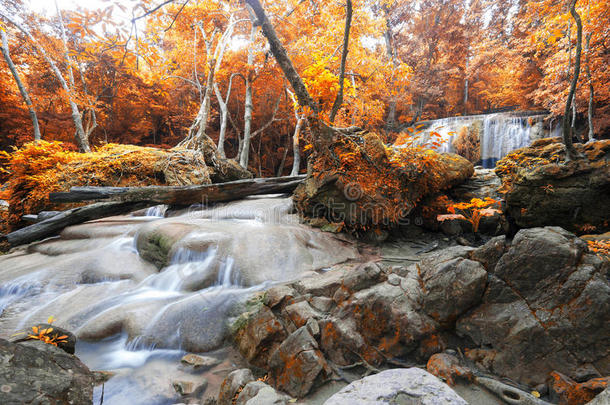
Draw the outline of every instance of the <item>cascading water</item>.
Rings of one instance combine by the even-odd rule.
[[[0,257],[0,338],[10,338],[11,334],[54,316],[58,325],[74,332],[78,338],[76,353],[92,370],[109,370],[116,374],[104,385],[104,405],[138,404],[155,405],[181,402],[171,385],[172,380],[201,381],[201,372],[194,374],[180,367],[180,358],[187,352],[204,353],[225,361],[217,367],[226,369],[231,367],[229,349],[224,346],[231,317],[239,315],[244,301],[254,293],[276,282],[292,280],[305,274],[356,257],[356,249],[293,221],[291,199],[275,197],[245,200],[210,209],[190,210],[169,218],[160,218],[160,211],[143,216],[95,222],[68,228],[59,237],[29,246],[27,252],[18,252]],[[101,389],[98,385],[93,403],[100,403]],[[211,381],[218,378],[211,372],[205,376]]]
[[[481,165],[487,168],[493,168],[498,161],[513,150],[527,146],[536,138],[541,137],[541,129],[544,136],[553,136],[553,131],[543,131],[543,121],[547,114],[533,114],[520,116],[513,113],[495,113],[493,114],[443,118],[427,122],[422,138],[420,143],[426,143],[430,141],[430,132],[434,131],[441,135],[443,144],[437,149],[441,152],[448,152],[455,153],[454,142],[461,131],[476,126],[479,133]]]

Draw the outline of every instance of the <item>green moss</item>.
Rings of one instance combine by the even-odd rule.
[[[230,326],[229,329],[232,336],[234,336],[242,329],[247,326],[249,322],[260,310],[267,302],[267,293],[265,292],[255,294],[248,299],[245,304],[245,311],[239,316],[236,319]]]

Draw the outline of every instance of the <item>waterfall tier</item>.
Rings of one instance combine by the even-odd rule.
[[[431,132],[436,132],[440,134],[444,142],[438,149],[442,152],[457,153],[455,143],[462,132],[467,131],[474,136],[478,137],[479,153],[474,155],[480,157],[477,162],[486,168],[493,168],[496,162],[515,149],[528,146],[534,140],[549,136],[553,136],[556,131],[544,129],[544,119],[548,116],[543,113],[522,114],[512,113],[496,113],[492,114],[452,117],[424,122],[425,128],[421,140],[421,144],[429,142]]]

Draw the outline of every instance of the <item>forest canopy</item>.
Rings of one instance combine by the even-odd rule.
[[[0,22],[5,60],[0,63],[0,149],[6,150],[34,139],[32,111],[37,117],[41,139],[67,142],[82,150],[108,143],[125,143],[169,148],[205,133],[217,144],[220,154],[235,159],[259,176],[288,174],[299,149],[308,149],[301,130],[309,111],[301,108],[278,66],[257,21],[244,2],[205,0],[102,1],[103,8],[62,9],[61,1],[51,11],[39,10],[22,0],[5,0],[0,8]],[[261,2],[299,75],[321,111],[321,119],[340,127],[357,126],[390,134],[403,130],[420,120],[493,111],[507,108],[547,110],[557,117],[563,114],[576,56],[577,31],[567,1],[485,0],[361,0],[347,1],[288,0]],[[580,1],[575,5],[582,22],[582,71],[573,101],[573,119],[585,122],[591,104],[594,134],[604,136],[610,126],[608,52],[610,13],[609,1]],[[351,18],[349,42],[345,42],[345,24],[348,11]],[[344,94],[336,115],[332,112],[339,90]],[[29,104],[20,89],[27,90]]]

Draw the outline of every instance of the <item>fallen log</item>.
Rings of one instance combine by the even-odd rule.
[[[206,185],[186,186],[112,187],[73,187],[70,192],[62,193],[50,193],[50,200],[56,202],[78,202],[90,200],[105,200],[105,201],[61,212],[49,218],[6,235],[0,235],[0,250],[4,250],[43,239],[57,234],[65,227],[109,216],[125,214],[135,210],[158,204],[179,205],[189,205],[199,203],[222,202],[239,199],[251,195],[292,192],[305,178],[305,174],[300,176],[250,179]]]
[[[0,237],[0,248],[5,250],[17,246],[37,241],[54,235],[60,232],[65,227],[104,217],[123,214],[151,205],[149,202],[143,201],[137,202],[107,202],[97,203],[64,211],[52,217],[32,225],[23,228]]]
[[[187,205],[199,203],[223,202],[240,199],[246,196],[253,195],[291,192],[305,179],[305,175],[300,176],[250,179],[229,182],[204,185],[180,186],[116,187],[72,187],[69,192],[50,193],[50,201],[64,203],[96,200],[129,202],[146,201],[153,205],[157,204],[178,205]]]

